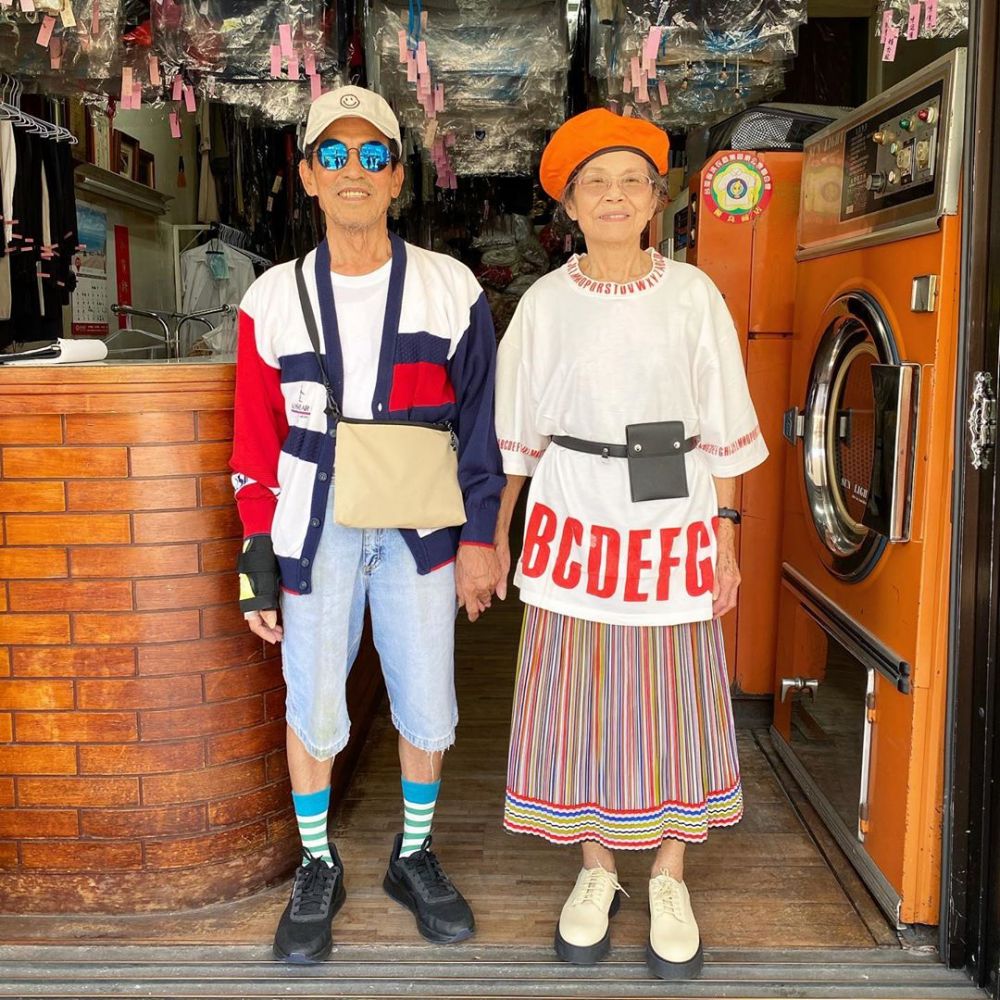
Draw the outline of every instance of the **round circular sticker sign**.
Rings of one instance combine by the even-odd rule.
[[[715,217],[727,223],[745,223],[752,220],[765,211],[772,195],[772,178],[767,167],[758,157],[748,152],[731,151],[719,154],[704,173],[702,189],[704,202]]]

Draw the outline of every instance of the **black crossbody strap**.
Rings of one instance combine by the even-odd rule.
[[[319,335],[314,312],[312,308],[305,282],[303,271],[305,256],[297,259],[295,266],[296,283],[301,307],[305,323],[317,361],[321,378],[326,392],[328,402],[327,409],[327,414],[337,419],[341,416],[327,373],[323,357],[320,351]]]

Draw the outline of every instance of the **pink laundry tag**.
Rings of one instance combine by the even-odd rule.
[[[445,103],[444,84],[439,84],[435,87],[434,100],[435,111],[440,112],[445,111]]]
[[[118,111],[132,110],[132,96],[131,91],[127,92],[123,90],[119,97],[118,106]]]
[[[133,81],[131,106],[133,110],[140,110],[142,103],[142,85],[140,81]]]
[[[293,56],[288,61],[288,76],[290,80],[300,80],[300,62],[298,56]]]
[[[632,89],[631,73],[627,70],[622,79],[622,93],[629,93]]]
[[[643,77],[636,91],[636,101],[639,103],[648,103],[649,101],[648,89],[645,77]]]
[[[914,40],[918,38],[920,21],[921,4],[918,2],[910,4],[909,9],[906,36],[907,40]]]
[[[133,69],[129,66],[123,66],[121,73],[121,98],[123,106],[127,100],[130,107],[133,89]]]
[[[410,83],[416,83],[418,78],[418,69],[416,60],[412,53],[413,52],[407,52],[407,81]]]
[[[633,106],[630,104],[626,104],[622,112],[622,117],[628,118],[632,117],[633,111]]]
[[[272,78],[281,77],[281,63],[282,59],[280,45],[274,44],[270,46],[270,74]]]
[[[419,83],[419,92],[426,97],[432,97],[432,81],[429,72],[420,76]]]
[[[148,61],[149,77],[151,85],[156,86],[160,86],[162,82],[161,77],[158,57],[154,55],[150,55]]]
[[[322,94],[322,87],[321,80],[318,74],[312,74],[310,77],[310,83],[311,99],[314,100],[318,99]]]
[[[880,30],[879,37],[884,43],[888,37],[890,29],[893,27],[893,12],[891,7],[884,10]]]
[[[422,10],[420,19],[421,25],[421,30],[423,31],[427,29],[429,18],[429,14],[427,10]]]
[[[884,42],[882,56],[883,61],[891,62],[895,59],[899,34],[899,30],[893,27]]]
[[[423,76],[429,72],[427,49],[426,41],[421,41],[418,46],[417,57],[417,65],[420,72]]]
[[[407,39],[407,33],[405,29],[399,29],[398,34],[399,63],[405,63],[408,46]]]
[[[173,79],[171,100],[178,101],[182,100],[184,84],[183,77],[178,73]]]
[[[636,81],[639,79],[641,72],[641,66],[639,56],[633,56],[630,61],[630,74],[632,81]]]
[[[307,76],[311,76],[316,75],[316,68],[315,53],[311,50],[306,52],[304,58],[304,68]]]
[[[661,81],[658,84],[658,93],[661,106],[667,106],[669,103],[669,96],[665,82]]]
[[[654,63],[657,58],[660,45],[662,28],[656,26],[652,26],[646,39],[645,52],[646,58]]]
[[[61,69],[62,47],[62,40],[58,37],[53,38],[49,47],[50,59],[50,69],[57,70]]]
[[[188,112],[193,113],[196,111],[196,107],[195,92],[193,86],[187,86],[185,89],[185,104]]]
[[[23,13],[32,13],[35,9],[34,0],[20,0],[20,8]]]
[[[90,33],[93,39],[98,36],[100,32],[100,13],[99,0],[92,0],[92,4],[90,24]]]
[[[279,25],[279,33],[280,49],[282,56],[287,58],[293,56],[293,50],[291,28],[290,24],[283,23]]]
[[[36,43],[43,47],[48,47],[56,24],[56,18],[50,14],[44,17],[36,38]]]
[[[450,148],[454,146],[456,141],[456,137],[453,132],[449,132],[445,137],[444,143],[446,148]]]
[[[927,29],[933,29],[937,26],[938,0],[925,0],[925,25]]]
[[[449,172],[449,190],[457,190],[458,186],[458,180],[457,175],[453,172]]]
[[[170,128],[172,138],[177,139],[181,139],[181,129],[177,112],[170,112],[169,116]]]

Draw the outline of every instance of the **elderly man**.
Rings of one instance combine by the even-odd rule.
[[[253,284],[240,306],[232,482],[246,537],[240,561],[241,605],[252,631],[270,643],[282,641],[289,769],[303,857],[274,939],[274,956],[294,964],[320,961],[332,950],[331,920],[345,900],[343,864],[327,833],[331,764],[350,736],[344,684],[358,651],[366,602],[397,729],[402,778],[403,828],[394,841],[383,885],[390,896],[412,911],[422,936],[436,942],[458,942],[474,933],[473,914],[432,853],[430,833],[444,752],[453,742],[457,717],[453,660],[456,599],[473,621],[487,608],[500,571],[492,542],[503,475],[494,429],[495,338],[487,303],[471,272],[455,260],[405,243],[387,230],[387,210],[403,185],[400,127],[387,102],[370,91],[350,85],[324,94],[312,104],[304,135],[300,178],[326,217],[326,239],[301,261],[275,266]],[[466,513],[462,527],[420,530],[346,527],[333,518],[333,474],[337,417],[448,425],[457,439],[458,484]],[[306,313],[321,344],[313,348]]]

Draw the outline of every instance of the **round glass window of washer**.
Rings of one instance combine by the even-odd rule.
[[[859,535],[866,531],[862,521],[867,504],[874,454],[875,414],[871,366],[880,363],[875,348],[869,339],[855,346],[849,351],[835,375],[831,395],[831,406],[827,426],[827,454],[832,466],[830,473],[833,497],[839,516]]]

